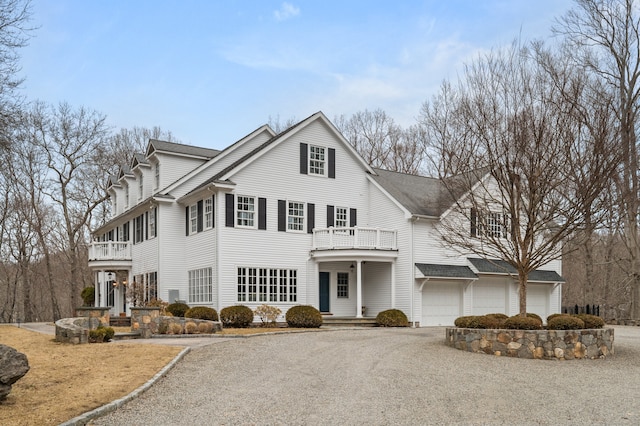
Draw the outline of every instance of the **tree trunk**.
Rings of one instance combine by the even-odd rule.
[[[519,291],[519,312],[520,316],[525,317],[527,312],[527,300],[526,302],[527,294],[527,289],[528,273],[522,271],[518,271]]]

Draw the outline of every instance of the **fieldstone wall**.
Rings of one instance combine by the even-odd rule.
[[[89,342],[89,329],[96,329],[101,323],[100,319],[96,317],[77,317],[75,318],[67,318],[61,319],[55,322],[55,340],[62,343],[83,344]]]
[[[76,317],[80,317],[97,318],[103,326],[107,327],[110,323],[110,307],[80,307],[76,309]]]
[[[160,316],[160,308],[152,307],[144,308],[131,308],[131,327],[132,331],[139,331],[142,338],[149,338],[154,334],[158,334],[161,327],[167,330],[172,323],[180,324],[183,329],[186,322],[194,322],[197,326],[201,323],[209,323],[213,324],[213,332],[222,331],[222,323],[218,322],[189,318],[164,316]]]
[[[573,330],[523,330],[489,329],[446,328],[446,344],[460,350],[496,355],[522,358],[567,360],[580,359],[598,359],[605,358],[614,354],[614,328],[599,329]]]

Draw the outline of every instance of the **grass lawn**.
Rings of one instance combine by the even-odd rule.
[[[57,425],[76,416],[127,395],[150,379],[179,353],[183,348],[149,344],[123,344],[115,343],[74,345],[55,342],[52,336],[7,325],[0,325],[0,344],[10,346],[27,355],[30,367],[29,372],[14,384],[10,394],[0,405],[0,425]]]

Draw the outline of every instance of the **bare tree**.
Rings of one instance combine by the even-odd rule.
[[[588,175],[591,183],[588,187],[580,187],[582,176],[573,172],[572,167],[580,167],[585,174],[595,173],[591,164],[607,153],[608,146],[591,146],[589,138],[582,133],[583,127],[547,72],[534,57],[530,49],[514,43],[508,48],[493,52],[468,65],[453,95],[436,99],[438,106],[425,105],[423,122],[431,135],[440,135],[433,146],[440,150],[441,161],[452,157],[456,164],[440,166],[443,171],[455,170],[463,173],[453,177],[441,176],[452,194],[467,194],[457,201],[454,212],[443,219],[442,239],[466,254],[473,253],[483,257],[503,260],[516,270],[519,287],[520,314],[525,315],[528,277],[530,273],[562,255],[562,243],[584,227],[585,214],[575,203],[578,192],[583,190],[581,196],[591,199],[598,196],[607,182],[606,175]],[[468,166],[452,153],[463,141],[472,141],[473,150],[463,146],[461,153],[470,160]],[[584,152],[586,144],[593,152],[583,158],[585,164],[576,163],[575,152]],[[452,126],[442,126],[449,119],[436,114],[453,114]],[[558,75],[569,86],[574,76]],[[435,122],[440,128],[430,128]]]
[[[291,127],[296,124],[297,124],[298,120],[293,116],[283,121],[278,113],[275,117],[269,116],[267,124],[277,134],[278,134]]]
[[[554,30],[557,34],[562,35],[572,48],[569,57],[573,63],[585,66],[595,73],[609,88],[615,100],[612,106],[612,114],[617,121],[618,132],[615,136],[616,148],[622,155],[621,169],[615,180],[620,199],[617,205],[620,209],[619,217],[622,222],[621,229],[627,249],[628,273],[633,285],[633,298],[632,316],[640,319],[640,239],[638,221],[640,210],[640,175],[638,159],[638,146],[636,127],[639,123],[640,71],[640,11],[636,0],[576,0],[576,7],[557,21]]]

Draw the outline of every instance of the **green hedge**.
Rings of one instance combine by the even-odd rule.
[[[218,314],[215,309],[209,307],[201,306],[197,306],[189,309],[184,313],[184,318],[189,318],[205,320],[214,321],[218,321]]]
[[[286,321],[289,327],[298,328],[318,328],[322,325],[323,321],[322,315],[317,309],[312,306],[306,305],[297,305],[288,310],[285,316]]]
[[[408,327],[408,320],[406,315],[401,310],[395,309],[390,309],[383,311],[379,312],[376,318],[377,325],[384,327]]]
[[[185,312],[190,308],[187,304],[178,302],[170,304],[165,308],[166,311],[170,313],[175,317],[183,317],[185,316]]]
[[[245,328],[252,324],[254,317],[254,312],[249,307],[242,305],[236,305],[232,306],[226,307],[220,311],[220,319],[225,327],[238,328]]]

